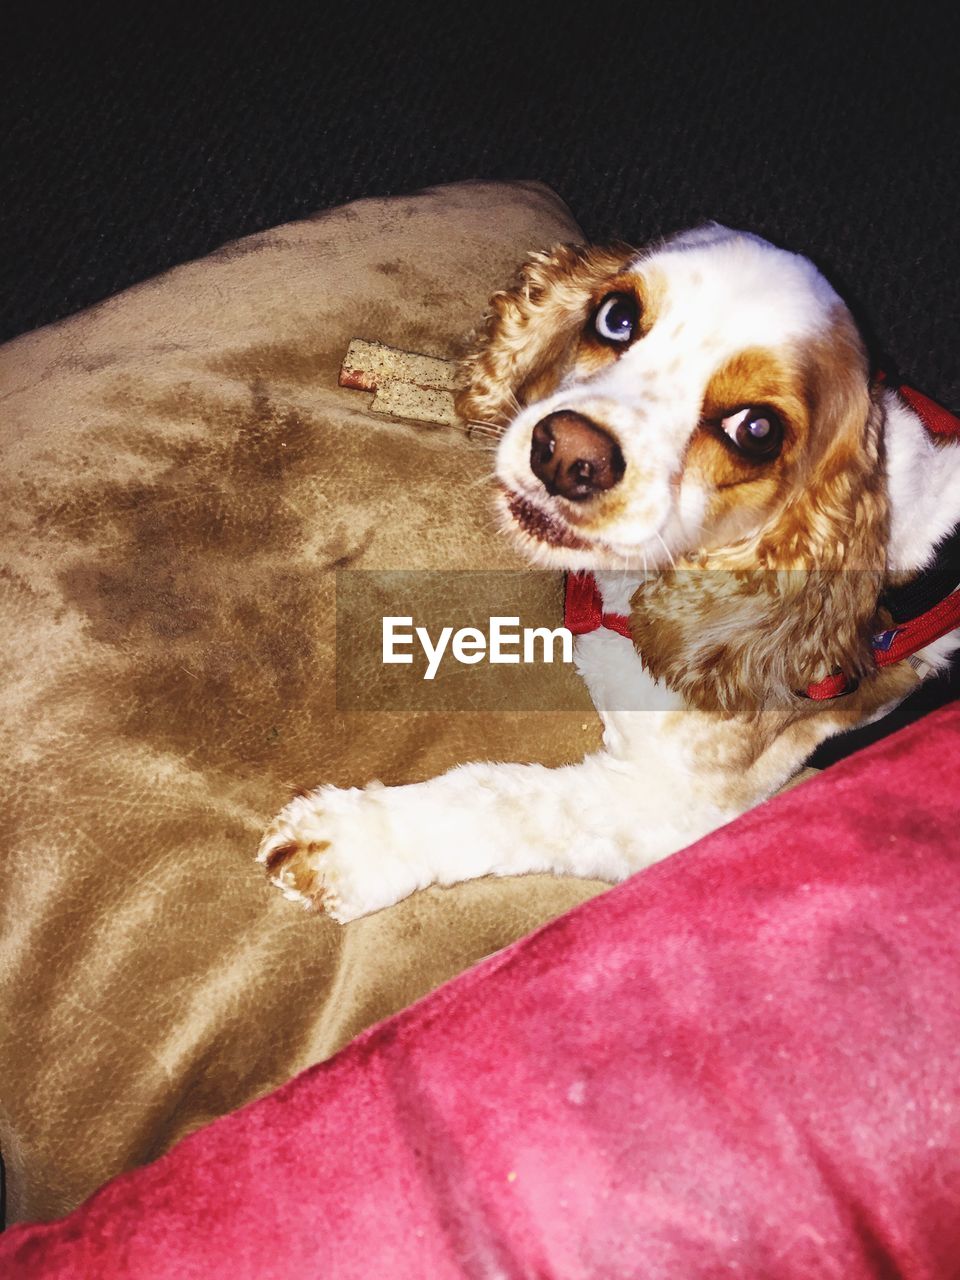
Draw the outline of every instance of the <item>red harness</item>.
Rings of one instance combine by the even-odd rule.
[[[903,660],[930,643],[960,626],[960,589],[956,589],[918,616],[901,622],[874,637],[871,645],[875,665],[881,668]],[[563,624],[575,636],[605,628],[632,640],[629,616],[604,612],[601,595],[594,575],[589,572],[567,573]],[[899,393],[933,435],[960,439],[960,419],[918,391],[901,385]],[[841,672],[807,686],[805,696],[815,700],[828,700],[852,691],[857,686]]]

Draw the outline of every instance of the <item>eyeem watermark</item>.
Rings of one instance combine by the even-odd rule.
[[[422,679],[429,681],[434,679],[446,654],[462,665],[473,665],[486,661],[492,664],[511,665],[542,663],[552,664],[559,644],[560,661],[568,664],[573,661],[573,634],[565,627],[520,627],[520,616],[491,616],[486,632],[476,627],[463,627],[456,630],[450,625],[442,627],[434,640],[426,627],[413,625],[413,617],[389,615],[382,618],[382,663],[413,665],[413,649],[418,644],[427,661]]]
[[[564,582],[561,574],[532,570],[369,570],[346,568],[336,573],[336,710],[346,713],[381,712],[500,712],[589,711],[592,706],[585,685],[576,672],[573,637],[564,625]],[[321,625],[329,626],[329,617],[320,612]]]

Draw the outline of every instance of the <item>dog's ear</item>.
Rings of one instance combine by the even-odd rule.
[[[888,517],[882,450],[882,398],[870,386],[866,358],[857,331],[845,313],[831,328],[829,339],[809,350],[803,377],[810,431],[787,498],[759,535],[684,572],[671,573],[639,590],[634,600],[633,631],[648,667],[692,704],[727,715],[753,715],[770,706],[795,703],[797,694],[837,671],[856,681],[873,670],[870,642],[884,580]]]
[[[888,511],[883,461],[883,411],[880,393],[870,386],[867,360],[859,334],[845,310],[834,317],[830,336],[807,352],[806,385],[811,437],[791,500],[761,539],[758,560],[770,568],[787,572],[784,605],[792,625],[791,661],[784,677],[798,689],[838,670],[857,680],[873,669],[870,641],[885,575]]]
[[[599,248],[560,244],[545,252],[533,253],[521,269],[517,284],[492,296],[485,329],[473,351],[462,361],[457,410],[465,420],[503,426],[525,404],[541,399],[555,389],[572,361],[578,335],[589,317],[596,293],[605,279],[617,273],[632,256],[632,250],[622,245]]]

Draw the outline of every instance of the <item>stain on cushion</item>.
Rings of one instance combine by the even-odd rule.
[[[484,484],[490,458],[459,433],[376,419],[355,392],[337,387],[338,366],[352,336],[450,358],[527,250],[579,235],[561,202],[537,185],[476,183],[423,192],[399,201],[366,201],[245,240],[0,350],[4,485],[0,615],[7,668],[0,721],[5,874],[0,942],[0,1141],[6,1171],[8,1220],[51,1217],[69,1210],[115,1172],[155,1157],[181,1136],[333,1053],[358,1031],[603,886],[534,876],[430,891],[344,930],[281,899],[252,861],[262,826],[296,789],[320,783],[409,782],[478,755],[566,762],[596,745],[598,726],[590,713],[351,713],[336,710],[334,581],[337,568],[515,568],[519,563],[495,533]]]

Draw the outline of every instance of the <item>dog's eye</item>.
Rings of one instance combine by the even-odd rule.
[[[779,451],[783,438],[783,425],[777,414],[767,406],[749,406],[719,420],[720,428],[742,454],[760,460],[771,458]]]
[[[623,293],[612,293],[604,298],[594,314],[592,324],[595,335],[608,344],[625,345],[632,341],[637,327],[639,317],[636,299],[631,295]]]

